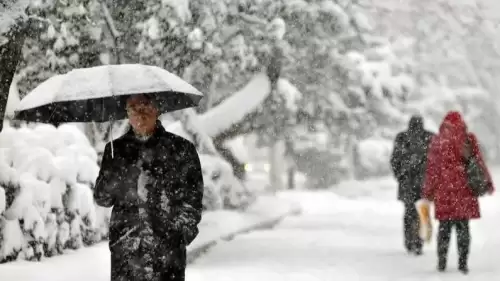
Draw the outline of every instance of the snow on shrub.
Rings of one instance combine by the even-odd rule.
[[[358,142],[357,155],[354,157],[357,157],[358,166],[356,171],[360,179],[378,176],[387,175],[391,173],[390,162],[390,156],[392,152],[393,144],[391,140],[384,139],[380,138],[371,138]]]
[[[214,147],[213,142],[210,136],[207,132],[210,132],[213,124],[204,126],[202,120],[208,118],[205,116],[199,116],[194,113],[187,110],[182,113],[189,118],[185,118],[183,122],[168,123],[171,121],[164,117],[162,121],[166,126],[166,130],[170,132],[183,137],[195,144],[200,155],[200,159],[204,181],[204,195],[203,204],[204,210],[231,209],[244,208],[253,201],[255,195],[250,193],[245,187],[241,181],[236,177],[232,168],[228,161],[221,157]],[[212,110],[206,113],[207,114],[213,111]],[[209,116],[218,116],[218,114]],[[228,118],[225,124],[227,124]]]
[[[97,155],[84,134],[73,125],[63,125],[58,128],[48,125],[29,126],[17,129],[6,127],[0,136],[0,263],[19,259],[32,260],[39,260],[44,256],[50,256],[63,253],[66,248],[76,249],[94,243],[107,236],[109,221],[109,212],[95,207],[91,189],[98,174]]]
[[[205,210],[232,209],[242,208],[246,207],[246,203],[251,201],[251,196],[239,180],[234,176],[232,168],[228,162],[217,156],[202,154],[200,158],[205,186],[204,191],[203,205]]]

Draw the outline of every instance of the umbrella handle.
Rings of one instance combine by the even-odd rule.
[[[113,160],[114,156],[114,151],[113,138],[114,140],[113,135],[113,122],[115,121],[111,120],[110,125],[110,135],[111,151],[111,156]]]

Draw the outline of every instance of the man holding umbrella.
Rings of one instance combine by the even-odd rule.
[[[106,145],[93,196],[97,204],[104,207],[113,207],[110,224],[109,245],[111,256],[111,281],[185,281],[186,248],[198,234],[197,226],[201,219],[203,190],[203,181],[199,158],[194,145],[187,140],[166,131],[157,117],[163,113],[196,106],[202,97],[201,93],[177,76],[155,66],[131,65],[110,65],[74,70],[66,74],[52,77],[37,87],[21,101],[15,119],[56,124],[68,122],[104,122],[128,118],[130,127],[127,133]]]
[[[203,188],[203,180],[199,160],[194,146],[189,141],[167,132],[157,119],[159,112],[152,98],[147,95],[137,95],[129,97],[126,104],[131,128],[126,134],[112,143],[114,151],[112,158],[111,144],[106,145],[100,172],[96,184],[94,197],[97,203],[104,207],[114,207],[110,226],[111,280],[162,280],[184,280],[184,273],[186,265],[186,247],[196,236],[198,232],[197,225],[201,219]]]

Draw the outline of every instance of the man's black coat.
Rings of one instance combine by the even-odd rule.
[[[397,135],[390,161],[393,172],[399,184],[398,193],[398,199],[408,204],[414,203],[419,199],[424,179],[427,159],[427,150],[433,134],[424,129],[422,118],[415,116],[410,119],[408,130],[402,132]]]
[[[112,280],[184,280],[184,273],[186,265],[186,246],[190,244],[198,234],[197,224],[201,221],[203,189],[203,181],[199,158],[193,144],[183,138],[170,133],[158,122],[155,132],[150,138],[144,141],[136,137],[132,130],[121,137],[106,145],[101,166],[94,193],[94,197],[97,204],[104,207],[113,207],[110,224],[109,244],[111,252]],[[146,183],[147,201],[140,201],[137,193],[139,174],[146,173],[150,180]],[[144,273],[138,273],[133,267],[143,268],[146,264],[151,266],[154,278]],[[137,249],[139,243],[148,244],[143,242],[149,242],[150,248],[142,246]],[[133,264],[138,260],[141,264]]]

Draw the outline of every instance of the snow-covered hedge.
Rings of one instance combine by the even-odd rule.
[[[48,125],[39,125],[32,127],[25,127],[17,129],[6,127],[0,135],[0,263],[18,259],[39,260],[43,257],[62,253],[65,248],[76,249],[96,242],[107,236],[109,216],[109,209],[98,208],[94,203],[91,191],[99,169],[97,162],[97,154],[81,131],[72,125],[63,125],[58,128]]]
[[[230,164],[222,158],[218,156],[205,154],[201,154],[200,158],[205,186],[204,191],[203,205],[205,210],[236,209],[241,209],[247,207],[254,199],[252,195],[234,175],[233,170]]]
[[[205,186],[204,191],[204,200],[203,204],[205,210],[234,209],[243,209],[255,200],[255,195],[245,187],[244,183],[239,180],[235,175],[232,167],[229,162],[224,159],[215,148],[211,136],[206,132],[213,132],[213,126],[221,128],[217,122],[210,124],[204,123],[205,117],[199,116],[192,110],[188,109],[179,114],[183,114],[178,122],[169,119],[170,116],[163,116],[162,121],[166,126],[166,130],[183,137],[194,143],[197,147],[200,158]],[[218,109],[212,109],[209,113],[213,111]]]
[[[376,138],[371,138],[358,142],[357,153],[355,156],[357,158],[355,170],[357,179],[361,179],[386,175],[391,175],[390,158],[393,147],[393,141],[388,139]]]
[[[348,167],[343,159],[345,152],[337,148],[332,147],[326,127],[322,125],[318,125],[315,132],[311,132],[304,126],[295,128],[294,145],[294,153],[293,157],[299,172],[303,173],[306,177],[306,187],[313,189],[321,189],[328,188],[338,183],[348,175]]]

